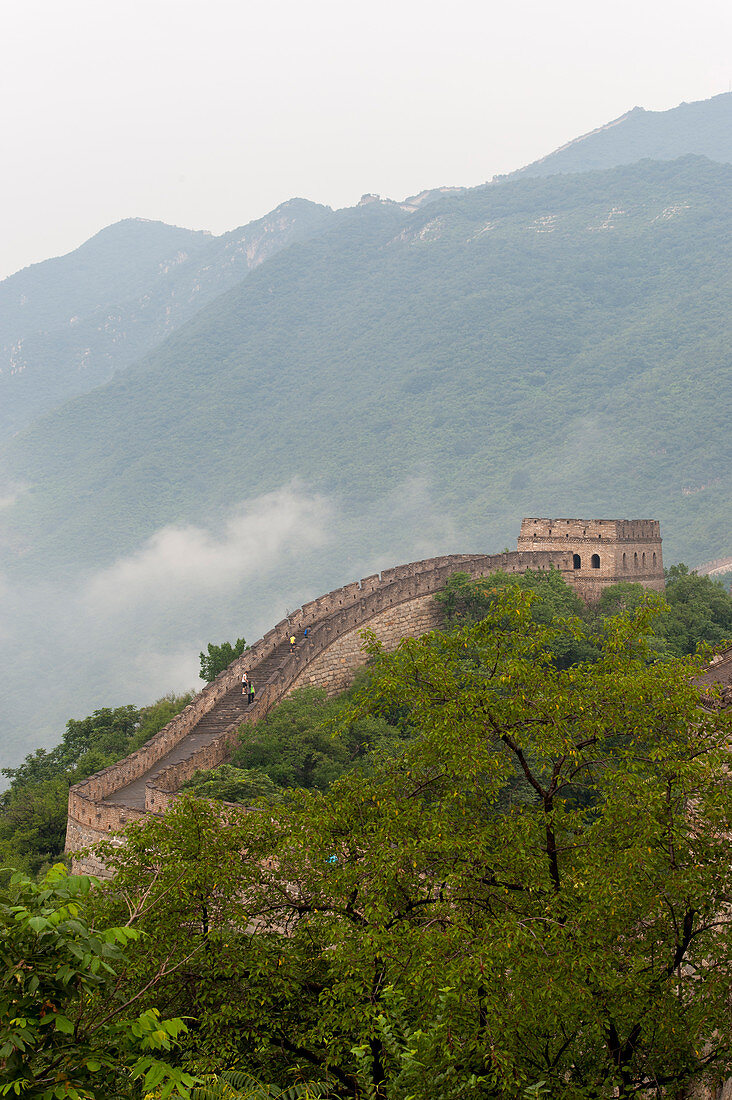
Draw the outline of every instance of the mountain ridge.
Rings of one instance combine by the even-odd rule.
[[[337,212],[306,199],[290,199],[261,218],[219,236],[144,219],[129,218],[104,228],[73,252],[26,268],[0,282],[0,441],[77,394],[89,392],[145,355],[213,298],[239,283],[253,268],[283,248],[322,231]],[[701,152],[723,162],[732,160],[732,94],[726,93],[707,101],[685,104],[666,112],[650,112],[638,107],[576,139],[508,177],[499,177],[482,186],[493,186],[508,179],[604,167],[658,153],[659,157]],[[359,205],[378,203],[412,213],[475,189],[439,186],[398,201],[365,194]],[[613,131],[612,147],[592,150]],[[636,122],[642,126],[641,134],[626,133]]]
[[[550,397],[554,420],[572,412],[602,420],[602,402],[612,401],[630,417],[626,394],[636,386],[628,363],[646,363],[641,377],[672,377],[680,358],[701,339],[707,357],[722,338],[715,325],[726,292],[720,222],[729,204],[730,169],[694,158],[575,176],[519,181],[441,200],[410,216],[392,205],[370,204],[335,214],[326,231],[281,253],[201,311],[148,356],[104,388],[51,415],[2,451],[9,476],[32,481],[33,494],[5,515],[12,530],[13,514],[31,517],[46,500],[49,535],[23,521],[30,557],[53,544],[58,552],[76,523],[74,500],[99,507],[98,490],[115,503],[98,531],[87,533],[84,552],[106,540],[115,552],[131,544],[125,530],[140,485],[148,486],[144,528],[192,515],[187,504],[202,492],[213,509],[224,505],[239,468],[246,482],[253,480],[252,449],[267,460],[255,483],[265,492],[298,476],[367,501],[369,476],[388,492],[400,463],[406,473],[419,455],[453,484],[461,457],[505,464],[507,477],[519,476],[541,438],[547,470],[558,469],[552,441],[536,421],[529,451],[520,435]],[[671,430],[685,457],[676,477],[688,488],[709,483],[711,459]],[[436,422],[449,413],[450,427],[417,436],[403,416],[408,407]],[[337,419],[328,442],[341,458],[312,466],[329,408]],[[475,407],[458,417],[460,397],[452,379],[461,356]],[[384,424],[381,445],[390,458],[365,461],[369,423]],[[689,333],[675,316],[686,298],[700,316]],[[698,376],[687,414],[706,398],[709,380]],[[648,338],[663,346],[665,361],[644,349],[638,333],[650,326]],[[342,436],[346,423],[363,461],[354,463]],[[341,404],[337,376],[347,366],[349,403]],[[166,484],[165,506],[155,501],[150,478]],[[638,447],[649,429],[645,421],[630,446]],[[523,309],[523,331],[506,326]],[[478,408],[493,427],[484,438]],[[600,369],[598,351],[617,360]],[[633,334],[631,353],[617,333]],[[680,550],[697,546],[677,535]],[[639,484],[630,496],[645,502]],[[725,547],[710,544],[707,558]]]
[[[0,282],[0,365],[0,438],[13,434],[58,404],[108,381],[118,370],[123,370],[214,297],[243,278],[269,255],[318,229],[333,211],[303,199],[290,199],[260,219],[216,237],[204,231],[191,231],[144,219],[126,219],[103,229],[71,253],[22,270]]]
[[[637,106],[615,119],[571,140],[532,163],[495,180],[513,179],[567,172],[581,172],[621,165],[643,159],[672,160],[687,154],[705,156],[723,163],[732,163],[732,93],[727,92],[706,100],[683,103],[667,111],[650,111]]]

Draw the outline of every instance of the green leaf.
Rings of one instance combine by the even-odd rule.
[[[32,929],[34,932],[39,933],[47,931],[51,926],[51,922],[46,918],[39,916],[33,916],[28,921],[28,927]]]

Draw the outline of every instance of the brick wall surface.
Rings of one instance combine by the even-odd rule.
[[[378,613],[372,618],[340,636],[318,657],[294,679],[286,694],[303,686],[316,686],[325,688],[329,695],[338,695],[351,684],[354,672],[366,662],[363,645],[362,631],[368,627],[389,650],[395,648],[402,638],[424,634],[440,625],[439,610],[433,595],[424,595]]]
[[[103,878],[109,877],[108,869],[93,847],[106,837],[96,829],[85,826],[70,818],[67,825],[67,837],[66,842],[67,852],[81,853],[73,860],[73,872],[81,874],[88,874]],[[125,827],[120,824],[118,828]]]

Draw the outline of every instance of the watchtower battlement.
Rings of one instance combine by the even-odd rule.
[[[659,521],[653,520],[617,520],[549,518],[532,517],[523,519],[517,545],[519,551],[563,550],[572,558],[572,574],[567,578],[587,602],[592,603],[599,599],[602,589],[610,584],[627,581],[643,584],[647,588],[659,591],[664,590],[664,579]]]
[[[660,542],[660,525],[658,521],[650,520],[625,520],[621,521],[616,521],[617,537],[619,541],[641,541],[645,539]]]
[[[523,518],[520,531],[519,548],[531,549],[534,545],[534,540],[550,538],[560,540],[552,544],[558,548],[566,546],[566,540],[570,538],[624,541],[639,541],[645,539],[660,541],[660,522],[655,520],[604,520],[528,518]]]

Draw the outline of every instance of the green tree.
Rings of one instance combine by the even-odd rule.
[[[200,677],[209,682],[213,681],[219,674],[230,665],[233,660],[244,652],[246,648],[245,638],[238,638],[234,644],[227,641],[217,645],[209,642],[206,652],[199,653],[200,661]]]
[[[3,769],[3,773],[10,778],[13,786],[63,776],[76,781],[107,765],[126,753],[139,723],[141,712],[136,706],[128,705],[116,708],[102,708],[93,712],[90,716],[79,720],[71,719],[66,723],[66,730],[60,743],[50,751],[39,749],[28,755],[19,767]]]
[[[640,584],[631,582],[619,582],[604,589],[597,604],[588,611],[587,617],[596,634],[602,634],[604,620],[610,617],[635,613],[648,604],[657,608],[658,612],[653,621],[652,628],[647,635],[647,660],[651,662],[668,657],[668,647],[664,631],[669,613],[666,602]]]
[[[681,563],[667,569],[663,608],[654,625],[654,631],[657,638],[656,653],[679,657],[695,653],[701,646],[718,646],[732,639],[732,597],[720,581],[706,576],[700,576]],[[596,612],[601,617],[624,610],[634,610],[647,600],[648,592],[641,584],[624,582],[609,587],[603,591]]]
[[[602,592],[596,607],[597,614],[601,619],[630,611],[634,612],[646,602],[648,591],[644,586],[638,583],[624,581],[606,587]],[[658,622],[656,621],[656,629],[658,629]]]
[[[230,764],[223,764],[210,770],[196,773],[193,778],[184,784],[182,789],[198,797],[248,805],[260,798],[264,798],[271,802],[282,800],[282,792],[264,771],[240,768]]]
[[[382,715],[351,716],[348,721],[340,720],[348,708],[348,696],[330,700],[323,688],[305,687],[295,691],[256,724],[246,726],[242,734],[240,747],[232,754],[232,765],[260,772],[281,788],[325,789],[338,778],[362,761],[376,747],[385,747],[400,738],[400,732]]]
[[[587,619],[587,608],[574,590],[565,580],[560,571],[553,568],[547,571],[528,570],[521,576],[500,571],[483,578],[473,578],[467,573],[455,573],[448,580],[444,588],[435,598],[443,609],[447,625],[475,623],[489,615],[506,588],[510,587],[532,593],[535,598],[531,602],[531,617],[537,623],[548,625],[557,617]],[[557,636],[552,643],[555,658],[565,667],[572,663],[597,657],[599,652],[595,640],[587,632],[576,635],[565,633]]]
[[[694,653],[701,643],[717,645],[727,640],[732,640],[732,596],[719,580],[691,572],[683,563],[667,569],[665,597],[669,607],[669,612],[662,622],[661,629],[670,653],[676,656]]]
[[[652,662],[647,639],[655,615],[651,602],[604,624],[598,660],[563,667],[560,644],[585,641],[590,628],[575,618],[536,622],[530,593],[505,585],[482,621],[404,642],[390,655],[371,640],[372,677],[344,724],[391,707],[406,712],[417,735],[367,773],[350,772],[324,792],[296,790],[276,813],[228,813],[224,830],[211,803],[182,802],[169,817],[131,830],[127,848],[108,846],[106,855],[118,874],[106,893],[111,906],[144,894],[145,959],[134,979],[142,985],[170,954],[196,952],[188,991],[166,985],[166,1010],[190,1012],[198,1022],[187,1053],[216,1052],[221,1064],[267,1065],[276,1081],[325,1077],[341,1095],[389,1100],[515,1099],[540,1086],[563,1100],[633,1096],[644,1090],[671,1097],[689,1082],[732,1070],[728,993],[732,969],[730,917],[732,812],[730,716],[699,709],[693,661]]]
[[[263,812],[253,814],[226,809],[227,828],[222,828],[221,811],[213,802],[184,797],[161,819],[128,831],[124,850],[111,841],[99,848],[115,875],[97,898],[97,920],[106,923],[120,923],[132,907],[137,913],[136,926],[142,934],[127,971],[125,989],[129,997],[142,990],[165,962],[170,972],[156,983],[155,1003],[168,1014],[193,1019],[184,1043],[185,1064],[201,1074],[218,1072],[222,1066],[236,1066],[283,1085],[302,1078],[279,1074],[267,1037],[271,1005],[257,998],[259,968],[269,969],[273,950],[266,933],[258,922],[250,926],[245,894],[248,858],[242,855],[248,842],[247,818],[265,818]],[[288,1014],[309,1013],[316,998],[312,994],[298,1006],[280,1004],[283,1028],[288,1030]]]
[[[207,1075],[202,1084],[194,1088],[191,1093],[191,1100],[316,1100],[330,1094],[330,1089],[326,1086],[320,1086],[316,1083],[290,1086],[284,1090],[275,1085],[265,1083],[242,1071],[224,1071],[216,1074]]]
[[[62,778],[50,778],[30,784],[19,784],[4,792],[0,798],[0,864],[26,870],[34,874],[61,858],[65,844],[69,783]]]
[[[37,1100],[93,1100],[98,1097],[119,1098],[132,1096],[133,1081],[148,1089],[162,1083],[161,1096],[187,1096],[194,1079],[157,1057],[170,1051],[185,1029],[181,1019],[163,1020],[153,1007],[135,1015],[134,999],[119,998],[119,977],[127,961],[127,951],[139,934],[130,927],[94,928],[87,918],[93,880],[84,876],[69,876],[63,866],[55,866],[38,885],[17,871],[0,894],[0,1071],[0,1096],[19,1095]]]
[[[69,786],[132,752],[162,727],[191,700],[190,693],[182,696],[168,696],[147,707],[139,708],[130,705],[117,708],[102,708],[82,720],[69,720],[61,743],[48,752],[42,748],[29,755],[19,767],[2,770],[10,779],[9,787],[0,796],[0,862],[36,874],[62,857],[64,850]]]

